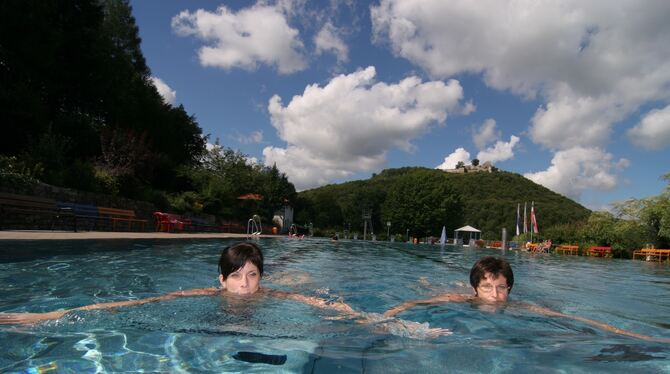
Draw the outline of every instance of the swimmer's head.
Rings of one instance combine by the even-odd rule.
[[[475,291],[476,296],[485,301],[495,302],[506,301],[514,283],[514,277],[512,269],[509,263],[505,260],[501,258],[492,256],[487,256],[476,262],[472,268],[470,274],[470,283]]]
[[[222,252],[219,262],[219,270],[220,274],[219,279],[222,287],[229,292],[239,294],[251,294],[256,292],[259,288],[261,279],[263,272],[263,256],[261,250],[256,244],[248,242],[240,242],[227,247]]]

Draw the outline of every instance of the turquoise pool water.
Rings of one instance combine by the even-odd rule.
[[[376,331],[372,326],[329,318],[336,315],[288,300],[258,298],[241,303],[214,297],[187,298],[118,309],[74,313],[36,326],[0,326],[0,372],[294,372],[298,373],[363,372],[367,373],[448,372],[625,372],[670,373],[670,346],[621,336],[573,320],[535,315],[511,304],[504,310],[490,311],[469,303],[422,306],[400,314],[401,318],[453,330],[453,335],[430,339],[414,339]],[[0,242],[0,312],[42,312],[94,303],[156,296],[173,290],[217,286],[217,262],[221,249],[233,240]],[[463,248],[383,243],[278,239],[261,239],[259,243],[267,256],[264,287],[291,290],[328,299],[340,297],[358,310],[381,313],[402,301],[427,297],[446,291],[469,292],[467,281],[470,267],[479,257],[501,252]],[[670,266],[640,261],[531,254],[509,251],[503,254],[513,265],[516,282],[510,298],[593,319],[645,335],[670,338]],[[244,362],[234,357],[240,351],[287,357],[282,365]]]

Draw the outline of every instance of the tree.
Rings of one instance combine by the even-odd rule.
[[[433,173],[417,173],[399,178],[389,190],[382,207],[382,221],[391,221],[397,227],[403,227],[410,230],[414,235],[438,235],[443,225],[447,226],[450,230],[455,228],[462,223],[462,206],[459,195],[446,183],[445,179]]]
[[[475,159],[473,159],[471,163],[472,163],[473,166],[478,166],[480,162],[476,157]]]
[[[458,161],[458,163],[457,163],[455,168],[457,169],[464,168],[465,166],[464,162],[462,161]]]

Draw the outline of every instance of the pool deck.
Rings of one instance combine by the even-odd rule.
[[[247,234],[229,233],[176,233],[154,232],[110,232],[86,231],[82,232],[62,231],[28,230],[17,230],[15,231],[0,231],[0,240],[66,240],[89,239],[189,239],[212,238],[246,238]],[[276,237],[280,235],[262,235],[259,237]]]

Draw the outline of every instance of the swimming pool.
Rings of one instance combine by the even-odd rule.
[[[502,311],[490,312],[470,303],[421,306],[402,313],[399,317],[453,330],[453,335],[429,339],[414,339],[375,331],[372,326],[330,318],[336,315],[287,300],[257,298],[242,304],[217,297],[195,297],[109,310],[78,312],[35,326],[0,326],[0,372],[224,372],[228,371],[321,373],[340,372],[390,373],[423,372],[670,372],[669,345],[616,335],[572,320],[541,316],[511,306]],[[0,242],[0,312],[42,312],[94,303],[154,296],[175,290],[217,286],[217,262],[222,248],[235,240],[109,240],[105,241]],[[445,291],[470,292],[467,283],[470,267],[478,258],[501,251],[395,243],[280,239],[260,239],[266,259],[264,287],[291,290],[326,298],[341,297],[358,310],[381,313],[404,300],[428,297]],[[601,321],[634,332],[657,337],[670,337],[670,266],[640,261],[531,254],[508,251],[504,254],[515,270],[515,284],[510,298]],[[233,357],[239,352],[255,352],[287,357],[283,365],[244,362]]]

